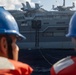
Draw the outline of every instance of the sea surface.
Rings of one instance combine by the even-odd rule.
[[[34,49],[30,50],[26,49],[23,49],[19,51],[19,61],[21,61],[21,62],[29,64],[34,70],[35,71],[31,74],[34,75],[50,75],[50,70],[51,66],[59,60],[67,56],[76,56],[76,51],[72,49],[66,49],[68,50],[64,49]]]

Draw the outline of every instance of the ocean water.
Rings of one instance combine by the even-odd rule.
[[[72,56],[70,55],[75,56],[76,56],[76,51],[71,49],[65,50],[67,49],[35,49],[33,50],[23,49],[19,51],[19,61],[21,61],[21,62],[29,64],[34,70],[35,71],[31,74],[34,75],[50,75],[50,70],[51,66],[59,60],[67,56]]]

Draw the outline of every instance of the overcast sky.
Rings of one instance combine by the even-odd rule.
[[[62,5],[63,3],[62,4],[63,0],[0,0],[0,6],[5,6],[6,9],[18,9],[22,7],[21,3],[25,3],[27,1],[32,5],[30,6],[34,7],[34,3],[40,3],[38,4],[43,5],[43,8],[47,10],[51,10],[52,6],[53,5],[57,6],[58,5]],[[72,2],[75,2],[75,6],[76,4],[76,0],[64,0],[66,1],[65,5],[66,3],[66,6],[72,6]]]
[[[5,6],[6,9],[16,9],[22,6],[21,4],[22,2],[25,3],[27,1],[31,3],[32,5],[31,0],[0,0],[0,6]]]

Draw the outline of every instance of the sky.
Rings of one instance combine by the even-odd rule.
[[[58,5],[63,5],[63,0],[4,0],[0,0],[0,6],[4,6],[5,8],[10,10],[13,9],[20,9],[22,7],[21,3],[25,3],[26,5],[26,1],[27,1],[32,5],[30,6],[34,8],[34,3],[39,3],[41,7],[41,5],[43,5],[42,9],[43,8],[46,10],[50,11],[52,9],[52,5],[55,5],[55,7]],[[76,6],[76,0],[65,0],[66,4],[65,2],[65,6],[72,6],[72,2],[74,2]],[[75,10],[76,8],[76,7],[74,8]]]

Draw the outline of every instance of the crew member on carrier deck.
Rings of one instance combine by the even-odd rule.
[[[27,64],[22,63],[17,61],[18,59],[18,54],[19,48],[16,43],[17,39],[19,39],[26,38],[21,34],[19,32],[18,26],[15,20],[11,14],[2,7],[0,7],[0,75],[30,75],[32,73],[33,69]]]
[[[65,58],[64,58],[56,63],[56,64],[53,65],[50,72],[51,72],[51,75],[76,75],[76,56],[69,56]],[[76,14],[75,12],[71,19],[69,25],[69,27],[68,34],[65,36],[70,37],[72,38],[73,45],[74,44],[76,50]]]

